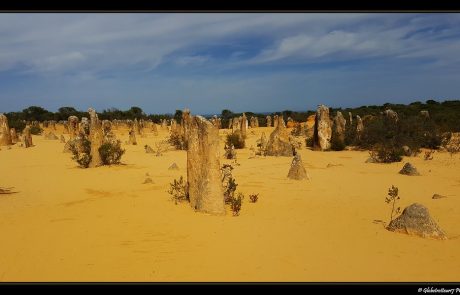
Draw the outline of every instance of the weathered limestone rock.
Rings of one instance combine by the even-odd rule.
[[[88,167],[96,167],[102,165],[102,160],[100,156],[99,149],[103,143],[104,136],[102,129],[102,122],[98,118],[97,114],[95,110],[89,107],[88,112],[90,116],[90,130],[89,139],[91,142],[91,161]]]
[[[405,208],[400,216],[395,219],[391,221],[387,228],[387,230],[406,234],[410,235],[414,235],[425,238],[439,239],[443,240],[448,239],[446,235],[443,231],[431,217],[427,208],[422,205],[417,203],[413,203],[413,204]]]
[[[108,120],[103,120],[102,122],[102,126],[103,134],[105,135],[111,132],[112,128],[112,123]]]
[[[278,123],[275,122],[276,128],[271,134],[267,144],[266,155],[269,156],[293,156],[293,149],[291,144],[289,140],[289,134],[286,129],[284,125],[282,116],[278,116]]]
[[[453,153],[460,152],[460,132],[454,132],[449,134],[445,137],[447,138],[443,140],[442,145],[444,149],[448,151]]]
[[[275,129],[278,125],[279,120],[278,119],[278,115],[274,115],[273,122],[273,127],[275,127]]]
[[[252,145],[249,149],[249,154],[248,159],[251,159],[256,157],[256,151],[254,147]]]
[[[265,154],[267,146],[267,141],[265,133],[266,132],[262,132],[261,137],[257,142],[257,144],[258,150],[257,155],[261,155],[265,156]]]
[[[187,177],[189,197],[191,206],[197,211],[213,214],[225,214],[224,199],[219,159],[219,140],[218,129],[214,127],[211,123],[201,116],[190,116],[186,121],[188,130],[187,134],[188,138],[187,163]]]
[[[362,120],[360,116],[358,114],[356,117],[357,124],[356,127],[357,136],[358,140],[361,138],[362,133],[364,129],[363,121]]]
[[[337,111],[337,113],[335,117],[334,116],[334,121],[333,128],[334,134],[333,134],[339,141],[340,142],[344,144],[345,142],[345,133],[346,121],[340,111]]]
[[[68,128],[70,136],[70,140],[72,140],[78,135],[79,131],[79,121],[78,117],[74,116],[69,116],[68,121]]]
[[[48,132],[50,133],[45,134],[44,138],[47,140],[56,140],[60,139],[52,132]]]
[[[349,118],[350,126],[351,126],[353,121],[353,117],[351,112],[347,113],[349,114]]]
[[[84,134],[89,136],[90,134],[90,122],[88,118],[84,117],[82,117],[82,119],[80,123],[80,132],[83,132],[86,133]]]
[[[238,130],[240,130],[240,125],[239,118],[235,118],[237,117],[233,118],[233,122],[231,123],[233,123],[232,130],[233,133],[237,131]]]
[[[174,163],[167,169],[170,170],[179,170],[179,168],[177,164],[175,163]]]
[[[153,132],[156,137],[158,134],[157,124],[153,123],[152,124],[152,132]]]
[[[135,132],[132,128],[129,132],[129,144],[133,145],[137,145],[137,141],[136,139]]]
[[[399,121],[398,120],[398,116],[396,112],[390,109],[388,109],[384,111],[384,115],[388,118],[395,122]]]
[[[60,142],[62,143],[66,143],[65,137],[61,134],[60,138]]]
[[[248,123],[245,113],[243,113],[242,118],[241,127],[241,131],[243,138],[246,138],[247,137],[247,133]]]
[[[4,114],[0,114],[0,146],[3,146],[12,145],[11,132],[8,124],[8,120],[6,116]]]
[[[403,146],[402,147],[403,151],[405,156],[411,156],[412,154],[412,152],[410,148],[406,145],[405,145]]]
[[[322,150],[326,150],[330,149],[331,145],[330,141],[332,134],[331,121],[329,117],[329,108],[323,105],[319,105],[317,110],[315,120],[315,126],[313,140],[313,147]]]
[[[155,152],[149,145],[145,145],[144,148],[146,152],[146,153],[150,153],[154,154]]]
[[[231,117],[228,121],[228,129],[232,129],[233,127],[233,120]]]
[[[13,144],[17,143],[19,140],[19,139],[16,132],[15,128],[11,128],[10,131],[11,140]]]
[[[267,127],[271,127],[272,125],[272,120],[271,116],[268,116],[266,117]]]
[[[403,167],[399,172],[399,174],[407,175],[412,176],[419,176],[420,174],[414,166],[408,162]]]
[[[430,118],[429,111],[425,110],[421,110],[420,113],[421,116],[427,119],[428,119]]]
[[[24,147],[27,148],[32,147],[33,145],[32,138],[30,130],[30,126],[26,126],[23,131],[23,137]]]
[[[305,169],[302,162],[301,157],[299,153],[296,153],[291,164],[290,170],[289,170],[288,174],[288,178],[298,180],[307,179],[309,178]]]

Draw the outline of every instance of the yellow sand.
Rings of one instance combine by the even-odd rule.
[[[163,131],[157,136],[138,137],[138,146],[124,145],[126,152],[122,160],[125,165],[80,170],[67,152],[63,153],[63,143],[34,136],[35,147],[27,149],[15,145],[10,150],[0,147],[0,187],[14,187],[20,193],[0,196],[0,281],[321,281],[460,281],[460,166],[460,156],[436,152],[432,161],[423,161],[423,154],[409,159],[423,176],[411,177],[397,174],[404,163],[382,164],[365,163],[369,153],[352,151],[332,152],[314,152],[304,148],[300,151],[311,180],[297,181],[287,179],[291,157],[260,157],[248,160],[249,150],[263,130],[268,137],[272,128],[257,128],[248,130],[247,149],[237,151],[239,165],[233,170],[240,191],[246,195],[240,216],[234,218],[229,210],[226,216],[210,216],[194,212],[187,203],[175,205],[167,191],[172,180],[186,175],[186,151],[170,151],[160,157],[145,153],[143,146],[165,138],[168,134]],[[384,202],[388,189],[392,184],[399,187],[401,208],[418,201],[428,207],[432,216],[451,238],[446,241],[430,240],[389,232],[376,220],[389,221],[391,207]],[[250,193],[259,193],[259,202],[249,203]],[[122,130],[117,133],[124,143],[128,138],[128,131]],[[143,184],[147,172],[153,180],[154,184]],[[444,199],[432,200],[433,193],[449,196]],[[179,171],[167,170],[174,161],[180,167]],[[226,131],[221,129],[222,142]],[[339,165],[326,168],[329,163]],[[231,162],[222,159],[221,164]]]

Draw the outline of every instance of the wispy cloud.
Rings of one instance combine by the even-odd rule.
[[[4,101],[14,97],[21,99],[38,91],[46,91],[72,103],[76,98],[72,91],[88,97],[88,93],[101,100],[101,106],[117,101],[122,104],[122,97],[130,97],[135,92],[147,104],[152,102],[146,97],[168,97],[168,105],[176,97],[192,96],[203,97],[202,89],[208,89],[209,96],[207,106],[215,105],[215,97],[229,97],[229,102],[239,106],[261,105],[268,100],[274,107],[276,98],[282,98],[282,93],[294,97],[304,97],[304,104],[310,103],[310,96],[335,90],[338,97],[344,93],[345,89],[339,89],[340,82],[352,84],[346,76],[363,81],[371,77],[381,82],[374,84],[373,79],[367,85],[374,85],[372,91],[386,92],[384,83],[395,85],[389,78],[412,75],[411,81],[418,81],[427,87],[442,75],[448,82],[458,77],[460,62],[460,14],[372,14],[350,13],[329,14],[323,13],[281,13],[233,14],[229,13],[125,14],[57,14],[0,14],[0,85],[2,89],[0,100]],[[418,96],[417,88],[398,84],[397,90],[408,95]],[[436,89],[440,93],[452,93],[448,85],[442,84],[444,88]],[[23,90],[25,78],[30,84],[30,93]],[[337,86],[330,88],[330,77],[336,77]],[[151,79],[162,82],[153,88]],[[367,96],[361,93],[362,97],[372,97],[370,88]],[[149,81],[144,84],[132,81]],[[306,88],[295,83],[311,86]],[[172,85],[168,90],[163,85]],[[317,85],[307,81],[317,81]],[[357,93],[348,88],[349,93]]]

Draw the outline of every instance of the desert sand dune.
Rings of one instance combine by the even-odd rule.
[[[194,212],[186,202],[175,205],[167,191],[170,182],[186,174],[186,151],[171,150],[159,157],[145,152],[144,145],[152,146],[169,135],[159,128],[158,136],[146,132],[146,137],[137,136],[137,145],[122,144],[126,152],[122,159],[123,165],[79,169],[69,153],[63,153],[64,143],[33,135],[33,147],[25,149],[16,145],[0,151],[0,187],[13,187],[19,193],[0,195],[0,281],[308,281],[460,281],[460,238],[460,155],[436,151],[433,160],[425,161],[422,154],[416,157],[404,158],[402,162],[387,164],[365,163],[369,153],[360,151],[316,152],[303,147],[299,152],[310,179],[298,181],[287,178],[293,157],[258,157],[249,159],[250,151],[263,132],[268,136],[274,127],[261,127],[248,130],[245,150],[237,150],[237,163],[232,171],[240,192],[246,195],[239,217],[233,217],[228,207],[226,216],[213,216]],[[434,219],[448,235],[448,240],[431,240],[386,231],[381,221],[389,223],[390,207],[384,200],[391,184],[399,187],[402,208],[416,202],[425,204]],[[422,175],[411,177],[397,173],[409,160]],[[233,162],[222,158],[226,129],[220,129],[221,164]],[[121,128],[115,133],[124,144],[129,139],[128,130]],[[259,193],[259,202],[250,204],[248,194]],[[432,200],[434,193],[449,197]],[[177,163],[179,170],[168,170],[172,163]],[[145,184],[146,172],[154,182]],[[62,126],[57,126],[56,136],[62,135]]]

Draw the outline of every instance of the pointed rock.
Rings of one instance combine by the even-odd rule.
[[[303,165],[300,154],[298,153],[297,152],[292,161],[290,169],[288,174],[288,178],[296,180],[309,179],[307,172]]]
[[[419,236],[424,238],[443,239],[447,239],[446,235],[431,217],[427,208],[421,204],[415,203],[404,209],[401,215],[389,223],[387,230],[406,234]]]

